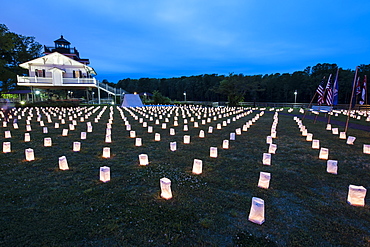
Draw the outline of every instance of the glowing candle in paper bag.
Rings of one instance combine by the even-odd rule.
[[[135,138],[136,136],[136,132],[132,130],[130,132],[130,138]]]
[[[135,141],[135,146],[142,146],[142,139],[140,138],[136,138]]]
[[[170,128],[170,135],[175,135],[175,129],[174,128]]]
[[[363,144],[363,153],[368,154],[370,154],[370,145],[368,144]]]
[[[252,199],[252,203],[250,212],[248,220],[252,222],[260,225],[265,221],[264,204],[264,200],[260,198],[254,197]]]
[[[59,123],[55,123],[54,126],[55,129],[58,129],[59,127]]]
[[[140,165],[148,165],[149,163],[148,159],[148,155],[146,154],[140,154],[139,157],[139,161]]]
[[[103,153],[102,157],[105,158],[110,158],[110,147],[104,147],[103,149]]]
[[[27,161],[31,161],[35,160],[34,155],[34,150],[30,148],[29,148],[25,150],[25,154],[26,158]]]
[[[11,138],[11,132],[9,131],[5,131],[5,138]]]
[[[235,131],[236,135],[241,135],[241,128],[237,128]]]
[[[188,135],[184,135],[183,140],[184,144],[189,144],[190,142],[190,136]]]
[[[69,170],[68,164],[67,160],[65,156],[61,156],[60,158],[59,156],[59,169],[62,170]]]
[[[275,154],[275,152],[277,149],[277,144],[270,144],[269,147],[268,153],[273,154]]]
[[[217,147],[210,147],[210,157],[215,158],[217,158],[218,154],[217,151]]]
[[[307,141],[312,141],[313,139],[313,134],[311,133],[307,133],[306,140]]]
[[[188,125],[184,125],[183,127],[183,131],[188,131]]]
[[[312,149],[319,149],[320,148],[320,144],[319,140],[313,139],[312,142]]]
[[[167,200],[172,198],[171,184],[171,180],[167,178],[161,178],[160,180],[161,196],[162,198],[167,199]]]
[[[339,138],[342,139],[346,139],[346,132],[340,132]]]
[[[131,130],[131,125],[129,124],[126,125],[126,130],[129,131]]]
[[[202,160],[198,159],[194,159],[193,164],[193,166],[192,173],[197,174],[201,174],[202,172]]]
[[[73,124],[69,124],[69,130],[75,130],[75,126]]]
[[[269,153],[263,153],[263,161],[262,159],[263,165],[271,165],[271,154]]]
[[[200,138],[204,138],[205,136],[204,130],[200,130],[199,135]]]
[[[14,129],[18,129],[19,127],[17,123],[13,123],[13,127]]]
[[[107,134],[105,137],[105,142],[107,143],[111,143],[112,142],[111,139],[111,134]]]
[[[172,151],[176,151],[177,147],[176,146],[176,142],[170,142],[170,150]]]
[[[327,160],[327,172],[333,174],[337,174],[338,167],[337,165],[338,161],[336,160]]]
[[[85,140],[83,139],[87,139],[86,138],[87,133],[85,132],[81,132],[80,137],[80,139]]]
[[[32,131],[31,125],[26,125],[26,131],[29,131],[27,132]]]
[[[365,204],[365,198],[367,190],[367,189],[362,186],[350,185],[349,184],[349,189],[347,201],[350,205],[357,206],[364,206]]]
[[[3,127],[7,127],[7,122],[5,121],[3,121]]]
[[[302,132],[302,136],[307,136],[308,132],[307,129],[304,129]]]
[[[323,159],[327,160],[328,158],[329,153],[329,149],[327,148],[321,148],[320,151],[319,155],[319,159]]]
[[[11,142],[3,142],[3,153],[7,153],[11,152]]]
[[[327,124],[326,129],[327,130],[332,130],[332,128],[331,124]]]
[[[211,126],[209,126],[208,131],[208,133],[213,133],[213,127]]]
[[[271,135],[272,138],[276,138],[277,132],[273,130],[272,130],[270,135]]]
[[[68,134],[68,129],[63,129],[62,134],[62,136],[67,136]]]
[[[235,133],[230,133],[230,135],[229,139],[231,140],[235,140]]]
[[[81,143],[79,142],[73,142],[73,151],[75,152],[79,152],[80,151]]]
[[[93,127],[94,126],[91,125],[87,126],[87,132],[91,133],[92,131],[93,133]]]
[[[153,127],[152,126],[148,126],[148,133],[153,133]]]
[[[266,141],[267,144],[272,144],[272,142],[273,140],[271,136],[267,136]]]
[[[223,149],[229,149],[229,140],[223,140]]]
[[[198,128],[199,126],[198,122],[194,122],[194,128]]]
[[[52,146],[52,139],[49,137],[45,138],[44,139],[44,145],[45,147],[49,147]]]
[[[100,167],[100,181],[105,182],[111,181],[110,180],[110,167],[104,166],[102,167]]]
[[[356,137],[352,136],[348,136],[346,144],[347,143],[349,145],[353,145],[355,140],[356,140]]]
[[[220,123],[218,123],[216,127],[216,129],[221,129],[222,128]]]
[[[160,141],[161,139],[161,137],[159,133],[155,133],[155,141]]]
[[[339,132],[338,128],[332,128],[332,134],[337,135],[339,134]]]
[[[260,172],[259,182],[258,183],[258,187],[262,188],[267,189],[269,188],[270,178],[271,178],[271,174],[267,172]]]
[[[166,125],[167,127],[166,123],[162,123],[162,129],[166,129]]]
[[[25,133],[24,138],[25,143],[26,142],[30,142],[30,134],[29,133]]]

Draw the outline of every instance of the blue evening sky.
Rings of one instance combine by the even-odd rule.
[[[354,70],[357,65],[370,63],[370,0],[293,0],[133,0],[65,0],[61,1],[39,0],[6,0],[1,2],[0,23],[7,25],[11,32],[28,36],[34,36],[40,44],[50,46],[62,35],[78,49],[81,57],[90,59],[91,65],[98,72],[97,79],[116,82],[120,79],[148,77],[155,78],[164,78],[208,74],[228,74],[232,72],[247,75],[279,73],[291,73],[319,63],[336,63],[340,67]]]

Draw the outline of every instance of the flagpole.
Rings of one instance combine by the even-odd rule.
[[[312,105],[313,101],[317,94],[317,90],[316,89],[314,96],[312,98],[310,103],[309,104],[308,108],[310,109]],[[302,119],[303,121],[306,115],[307,110],[306,112],[305,110],[305,112],[303,116]]]
[[[348,128],[350,113],[352,106],[352,102],[354,94],[354,91],[356,86],[357,74],[358,70],[358,66],[356,66],[355,76],[354,78],[352,92],[350,101],[348,110],[347,114],[347,118],[346,123],[345,130],[344,132],[346,133]]]
[[[337,69],[336,78],[335,77],[334,82],[332,86],[332,93],[331,108],[331,113],[333,112],[334,100],[335,94],[334,96],[335,91],[336,83],[338,83],[339,68]],[[331,114],[329,114],[328,120],[327,124],[330,124]]]

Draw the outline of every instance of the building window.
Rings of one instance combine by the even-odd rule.
[[[45,70],[44,69],[40,70],[42,69],[35,69],[35,76],[38,77],[45,77]]]

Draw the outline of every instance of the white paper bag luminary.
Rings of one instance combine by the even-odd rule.
[[[190,144],[190,135],[184,135],[183,140],[184,144]]]
[[[350,185],[349,186],[349,190],[348,194],[347,201],[350,205],[357,206],[364,206],[365,204],[365,198],[367,190],[366,188],[362,186]]]
[[[50,137],[46,137],[45,139],[44,137],[44,146],[47,147],[51,147],[52,145],[52,139]]]
[[[327,148],[320,148],[319,157],[319,159],[322,159],[327,160],[328,158],[329,153],[329,149]]]
[[[68,136],[68,129],[63,129],[62,132],[62,136]]]
[[[69,170],[68,164],[67,160],[65,156],[61,156],[60,158],[59,156],[59,169],[62,170]]]
[[[346,139],[346,132],[340,132],[339,137],[341,139]]]
[[[337,135],[339,134],[339,132],[338,128],[332,128],[332,134]]]
[[[155,133],[155,141],[160,141],[161,139],[161,137],[159,133]]]
[[[130,138],[136,138],[136,132],[132,130],[130,132]]]
[[[339,162],[336,160],[327,160],[327,172],[333,174],[337,174],[338,168],[337,163]]]
[[[202,160],[198,159],[194,159],[193,164],[193,166],[192,173],[197,174],[201,174],[202,172]]]
[[[148,131],[147,129],[148,133],[153,133],[153,127],[152,126],[148,126]]]
[[[353,145],[355,140],[356,140],[356,137],[352,136],[348,136],[346,144],[347,143],[349,145]]]
[[[269,147],[268,153],[272,154],[276,154],[275,153],[277,149],[277,144],[270,144]]]
[[[175,129],[174,128],[170,128],[170,135],[173,135],[171,136],[175,135]]]
[[[34,150],[30,148],[29,148],[25,150],[25,156],[27,161],[31,161],[35,160],[34,154]]]
[[[103,149],[103,153],[102,157],[105,158],[110,158],[110,147],[104,147]]]
[[[312,142],[312,149],[319,149],[320,148],[320,144],[319,140],[313,139]]]
[[[311,133],[307,133],[306,140],[307,141],[312,141],[313,139],[313,134]]]
[[[217,147],[210,147],[210,157],[213,158],[217,158],[218,154],[217,151]]]
[[[235,140],[235,133],[230,133],[230,140]]]
[[[11,151],[11,142],[3,142],[3,153],[10,153]]]
[[[331,124],[327,124],[326,129],[327,130],[332,130],[332,128]]]
[[[273,140],[272,136],[267,136],[266,141],[267,144],[271,144],[273,141]]]
[[[263,165],[271,165],[271,154],[269,153],[263,153],[263,161],[262,159]]]
[[[11,138],[11,133],[12,132],[8,131],[3,132],[5,133],[5,138],[8,138],[6,139]]]
[[[100,167],[100,181],[105,182],[111,181],[110,180],[110,167],[104,166],[102,167]]]
[[[229,140],[223,140],[223,146],[222,144],[223,149],[229,149]]]
[[[171,180],[167,178],[161,178],[160,180],[161,196],[163,198],[167,200],[172,198],[171,184]]]
[[[73,142],[73,151],[75,152],[79,152],[80,151],[81,143],[79,142]]]
[[[368,144],[363,144],[363,153],[368,154],[370,154],[370,145]]]
[[[269,188],[270,178],[271,178],[271,174],[267,172],[260,172],[259,182],[258,183],[258,187],[262,188],[267,189]]]
[[[86,138],[86,132],[81,132],[80,137],[81,140],[85,140]]]
[[[199,138],[204,138],[205,136],[204,130],[200,130],[199,134]]]
[[[107,143],[111,143],[112,142],[111,138],[111,134],[107,134],[105,137],[105,142]]]
[[[208,131],[208,133],[213,133],[213,127],[211,126],[209,126]]]
[[[176,151],[177,148],[176,145],[177,147],[176,143],[177,142],[170,142],[170,150],[172,151]]]
[[[48,133],[48,128],[47,127],[43,127],[43,133],[46,134]]]
[[[149,164],[148,155],[146,154],[140,154],[139,157],[139,164],[143,166],[147,165]]]
[[[30,134],[29,133],[25,133],[24,138],[25,143],[26,142],[30,142]]]
[[[265,220],[264,200],[260,198],[254,197],[252,199],[252,203],[250,211],[248,220],[254,223],[261,225]]]

